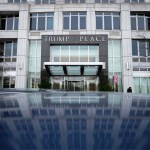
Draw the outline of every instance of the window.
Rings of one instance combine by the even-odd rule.
[[[95,3],[114,3],[116,1],[114,0],[95,0]]]
[[[8,15],[6,16],[0,16],[0,30],[18,30],[19,15]]]
[[[50,57],[51,55],[50,60],[52,62],[98,62],[99,60],[99,52],[98,45],[91,45],[93,46],[89,45],[65,45],[61,46],[51,46],[50,49]]]
[[[1,62],[16,62],[17,50],[17,42],[15,41],[7,41],[9,42],[4,42],[0,43],[1,48],[0,49]]]
[[[120,14],[117,12],[97,12],[95,13],[96,17],[96,29],[109,30],[119,30],[120,28]]]
[[[132,12],[131,17],[131,30],[150,30],[150,15],[148,14],[133,14]]]
[[[125,2],[130,2],[135,3],[133,2],[138,3],[144,3],[144,0],[125,0]]]
[[[54,13],[50,12],[52,13],[32,13],[30,16],[30,30],[52,30],[53,28],[53,21]]]
[[[8,0],[8,3],[26,3],[28,1],[26,0]]]
[[[29,47],[29,69],[28,67],[29,71],[28,69],[29,73],[29,77],[28,86],[30,88],[37,88],[39,83],[40,83],[40,78],[41,62],[41,40],[30,40]]]
[[[140,63],[146,62],[150,62],[150,41],[146,40],[132,40],[132,50],[133,62],[142,62]]]
[[[82,29],[86,29],[86,12],[64,12],[63,15],[63,29],[77,30]]]
[[[54,0],[35,0],[36,4],[55,4],[57,2]]]
[[[85,0],[65,0],[65,3],[74,3],[72,4],[81,3],[85,3]]]
[[[133,78],[134,84],[134,91],[135,93],[150,94],[150,78],[148,77],[135,77]]]

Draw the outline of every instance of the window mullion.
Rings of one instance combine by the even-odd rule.
[[[45,17],[45,30],[47,30],[47,21],[48,17],[46,12]]]
[[[36,30],[38,30],[38,16],[39,16],[37,12],[36,21]]]
[[[77,28],[79,31],[80,27],[80,14],[78,13],[77,17],[78,15],[78,26]]]
[[[104,28],[105,25],[104,20],[104,13],[102,13],[102,30],[105,30],[105,26]]]

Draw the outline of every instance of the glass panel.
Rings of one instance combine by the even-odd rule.
[[[67,69],[68,75],[80,75],[81,74],[80,71],[80,66],[68,66]]]
[[[69,46],[61,46],[61,61],[64,62],[69,62]]]
[[[63,67],[61,66],[50,66],[49,68],[53,76],[54,75],[64,75]]]
[[[40,74],[36,74],[39,75],[36,77],[40,77],[41,67],[41,58],[36,58],[36,72]]]
[[[3,20],[1,17],[1,25],[0,29],[3,30],[5,30],[6,24],[6,19],[4,18]]]
[[[114,50],[114,57],[120,57],[121,55],[120,49],[121,51],[120,41],[118,40],[113,40]]]
[[[136,17],[131,17],[131,30],[136,30]]]
[[[141,93],[144,94],[148,94],[148,88],[147,90],[148,87],[147,82],[147,78],[141,78]]]
[[[142,56],[146,56],[146,48],[145,41],[139,41],[139,55]]]
[[[134,82],[134,93],[140,93],[140,78],[133,78]]]
[[[39,17],[38,20],[38,30],[45,30],[45,17]]]
[[[31,18],[30,21],[30,29],[32,30],[36,30],[36,20],[38,19],[34,18]]]
[[[50,30],[48,29],[53,29],[53,17],[48,17],[47,20],[47,29]]]
[[[108,57],[113,57],[113,43],[112,42],[114,41],[110,40],[108,42]]]
[[[10,86],[11,88],[15,88],[15,77],[11,77],[11,81]]]
[[[86,17],[80,17],[80,29],[86,29]]]
[[[102,16],[96,16],[96,29],[103,29],[103,27]]]
[[[6,29],[9,30],[13,30],[13,17],[9,18],[7,18],[7,25]]]
[[[121,62],[120,58],[115,58],[114,61],[113,71],[116,72],[121,72]]]
[[[114,29],[120,29],[120,18],[118,17],[114,17],[113,20]]]
[[[41,57],[41,40],[37,40],[36,53],[36,57]]]
[[[96,75],[98,70],[98,66],[85,66],[84,69],[84,75]]]
[[[89,62],[99,62],[99,46],[89,46]]]
[[[78,0],[72,0],[72,3],[78,3]]]
[[[144,30],[144,16],[140,17],[138,17],[138,30]]]
[[[104,16],[104,29],[107,30],[111,30],[112,29],[112,25],[111,16]]]
[[[79,46],[70,46],[70,62],[79,62]]]
[[[36,47],[37,49],[36,44],[36,40],[31,40],[30,43],[30,48],[28,49],[30,49],[29,53],[29,57],[36,57]]]
[[[71,30],[77,30],[78,28],[78,16],[71,16]]]
[[[136,40],[132,40],[132,55],[134,56],[138,56],[138,54],[137,41]]]
[[[12,42],[8,43],[7,41],[5,49],[5,54],[6,58],[7,56],[11,56],[12,44]]]
[[[63,29],[69,29],[69,17],[64,17],[63,25]]]
[[[88,46],[80,46],[80,62],[88,62]]]
[[[13,56],[17,56],[17,43],[15,42],[13,42]]]
[[[14,30],[18,30],[18,28],[19,18],[15,18],[14,26]]]
[[[3,88],[9,88],[10,78],[8,77],[4,77],[3,86]]]
[[[55,62],[59,62],[60,60],[60,46],[50,46],[50,54],[51,60],[49,61]]]
[[[29,72],[36,72],[36,58],[29,58]]]
[[[150,30],[150,17],[145,17],[146,29],[146,30]]]
[[[109,72],[113,72],[113,58],[108,58],[108,70]]]

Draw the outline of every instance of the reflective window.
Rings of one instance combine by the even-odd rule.
[[[95,3],[114,3],[116,1],[114,0],[95,0]]]
[[[8,3],[26,3],[28,1],[26,0],[8,0]]]
[[[132,50],[133,62],[140,62],[138,63],[142,62],[141,63],[145,62],[149,62],[150,55],[149,50],[150,46],[148,45],[150,45],[150,41],[146,40],[132,40]]]
[[[39,83],[40,83],[40,79],[41,65],[41,40],[30,40],[29,47],[29,69],[28,67],[29,74],[28,87],[31,88],[37,88]]]
[[[68,46],[64,45],[65,46],[61,45],[63,46],[50,46],[50,61],[55,62],[98,62],[99,60],[99,46],[97,45],[93,46],[95,45],[77,45],[79,46],[75,45],[69,45],[71,46],[67,45]]]
[[[71,3],[75,4],[78,3],[85,3],[85,0],[65,0],[65,2],[66,4]]]
[[[4,15],[2,16],[1,14],[0,19],[0,30],[18,30],[19,16],[20,15]]]
[[[121,53],[121,41],[119,40],[109,40],[108,43],[108,69],[110,82],[113,83],[113,79],[114,75],[117,75],[118,77],[118,89],[116,90],[121,91],[122,91],[122,83],[121,79],[122,81],[121,77],[122,67],[121,69],[122,64]]]
[[[150,30],[150,18],[149,14],[141,14],[131,13],[131,30]]]
[[[63,29],[77,30],[82,29],[86,29],[86,12],[64,12],[63,15]]]
[[[54,13],[32,13],[30,16],[30,30],[52,30],[53,28],[53,19]]]
[[[16,62],[17,52],[17,41],[8,41],[4,42],[0,42],[1,49],[0,47],[1,51],[0,49],[1,53],[0,54],[1,58],[1,62]]]
[[[133,78],[134,84],[134,92],[137,93],[150,94],[150,78],[148,77],[135,77]]]
[[[138,3],[144,3],[145,0],[125,0],[125,2]]]
[[[119,30],[120,28],[120,14],[117,12],[97,12],[95,13],[96,17],[96,29],[109,30]]]
[[[56,2],[56,0],[35,0],[36,4],[55,4]]]

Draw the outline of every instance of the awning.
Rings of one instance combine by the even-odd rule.
[[[50,76],[83,76],[81,75],[86,76],[98,76],[103,68],[104,70],[105,68],[105,62],[44,62],[44,65],[47,71]]]

